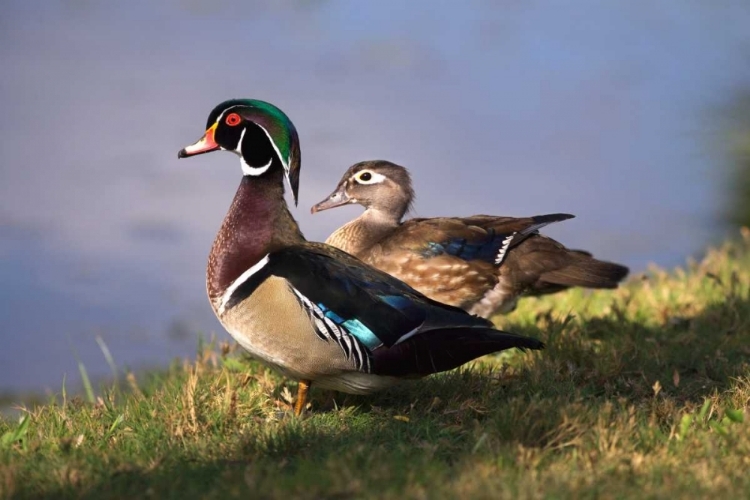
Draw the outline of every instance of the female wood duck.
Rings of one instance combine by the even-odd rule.
[[[401,221],[414,199],[410,175],[405,168],[387,161],[364,161],[351,166],[343,176],[336,189],[328,198],[312,207],[312,213],[356,202],[365,207],[364,213],[333,233],[325,242],[349,253],[405,282],[434,300],[455,306],[485,318],[515,309],[519,296],[553,293],[574,286],[593,288],[615,288],[628,272],[628,268],[617,264],[596,260],[587,252],[568,249],[553,239],[540,235],[537,230],[548,224],[573,218],[567,214],[554,214],[523,218],[487,216],[424,218]]]
[[[488,321],[430,299],[400,281],[331,246],[306,241],[285,204],[283,178],[289,181],[296,205],[299,184],[300,150],[296,128],[283,112],[271,104],[256,100],[229,100],[217,106],[209,115],[204,137],[177,153],[180,159],[222,149],[240,156],[243,178],[211,249],[207,269],[207,289],[211,306],[225,329],[253,356],[299,382],[295,413],[299,415],[305,406],[308,389],[313,382],[323,388],[362,394],[387,387],[405,377],[418,377],[451,369],[482,355],[514,347],[536,349],[544,347],[540,340],[498,331]]]

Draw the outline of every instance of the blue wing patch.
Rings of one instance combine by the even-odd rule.
[[[384,295],[379,298],[392,307],[401,310],[409,308],[412,304],[412,301],[407,298],[403,296],[397,295]]]
[[[341,317],[329,310],[324,310],[322,304],[315,304],[292,286],[292,291],[296,294],[301,306],[307,311],[314,326],[314,330],[320,339],[326,341],[333,341],[337,343],[348,360],[352,360],[358,370],[368,373],[372,370],[371,354],[366,345],[346,328],[343,321],[339,324],[337,320],[344,320]]]
[[[504,241],[508,234],[504,233],[498,234],[495,230],[490,228],[487,232],[487,236],[479,241],[469,241],[465,238],[452,238],[442,242],[428,242],[426,247],[422,250],[421,254],[423,258],[429,258],[438,256],[444,254],[451,255],[466,261],[477,260],[482,260],[490,262],[494,262],[498,251],[503,245]]]
[[[364,344],[368,349],[372,350],[382,345],[382,341],[374,334],[374,332],[357,319],[350,319],[346,320],[328,308],[323,303],[317,303],[318,306],[326,317],[330,319],[339,326],[342,327]]]

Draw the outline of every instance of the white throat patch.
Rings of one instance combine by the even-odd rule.
[[[271,166],[273,162],[273,158],[271,158],[267,164],[261,167],[253,167],[247,164],[244,159],[241,152],[242,142],[244,138],[247,128],[243,128],[236,148],[234,151],[241,159],[241,168],[244,176],[259,176],[265,173]]]
[[[271,158],[267,164],[261,167],[252,167],[245,162],[244,159],[241,159],[241,166],[243,175],[248,176],[259,176],[265,173],[271,166],[273,162],[273,158]]]

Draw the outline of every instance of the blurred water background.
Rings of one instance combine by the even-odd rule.
[[[628,0],[563,2],[503,0],[350,2],[345,0],[177,0],[104,3],[87,0],[5,0],[0,19],[0,393],[59,389],[63,374],[76,384],[78,358],[95,378],[109,371],[95,338],[101,335],[120,367],[155,367],[195,351],[198,334],[223,333],[205,299],[204,268],[208,249],[241,176],[236,156],[216,154],[178,163],[175,152],[201,135],[210,108],[228,97],[250,97],[271,101],[286,111],[300,131],[303,163],[299,207],[293,211],[308,239],[321,240],[360,210],[352,207],[310,216],[309,207],[329,193],[350,163],[383,157],[411,168],[418,193],[417,216],[487,214],[519,215],[570,212],[578,217],[545,231],[568,245],[644,270],[649,262],[674,267],[731,232],[728,213],[737,207],[735,139],[726,139],[747,114],[736,112],[750,81],[750,2],[740,1],[665,0],[651,3]]]

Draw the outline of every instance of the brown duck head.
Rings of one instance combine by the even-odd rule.
[[[334,192],[325,199],[311,208],[311,214],[324,210],[349,204],[359,204],[369,210],[376,210],[386,213],[399,221],[409,209],[415,198],[410,175],[407,169],[399,165],[383,160],[373,160],[360,162],[351,166],[344,174]]]

